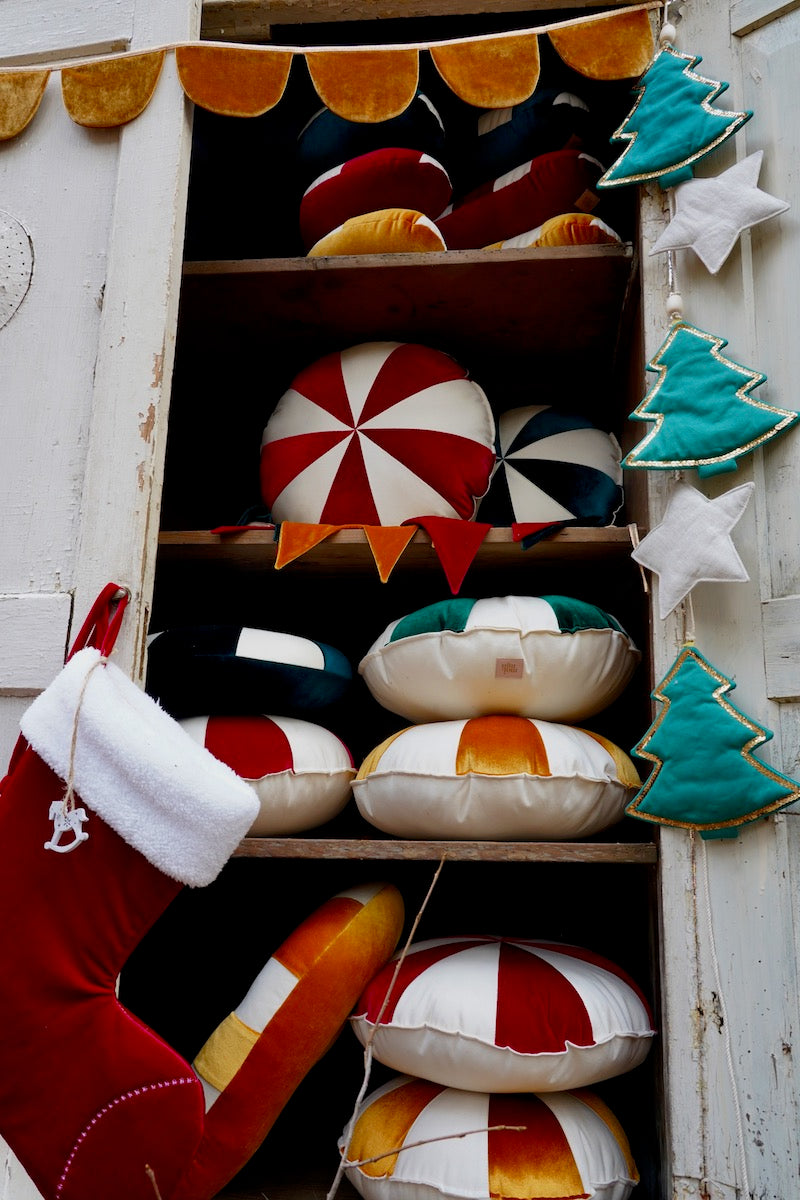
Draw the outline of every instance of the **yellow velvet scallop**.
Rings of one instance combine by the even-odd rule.
[[[578,213],[560,214],[546,221],[535,229],[508,239],[487,245],[484,249],[522,249],[547,246],[578,246],[612,244],[622,244],[619,235],[601,220],[588,213]]]
[[[180,82],[188,98],[204,109],[222,115],[241,117],[259,116],[276,105],[282,97],[288,80],[293,56],[291,51],[237,47],[219,47],[195,44],[178,46],[176,50],[176,63]]]
[[[14,137],[26,127],[38,110],[50,72],[46,70],[0,72],[0,142]]]
[[[307,51],[305,57],[310,76],[319,97],[330,110],[342,118],[359,123],[375,123],[400,115],[412,101],[417,90],[419,75],[418,51],[414,49],[367,49],[345,50],[341,48],[333,51]]]
[[[384,209],[351,218],[321,239],[309,250],[308,257],[315,257],[389,253],[427,252],[444,251],[446,247],[445,242],[435,224],[423,214],[413,210],[399,209]]]
[[[165,50],[158,50],[139,54],[106,59],[82,66],[62,69],[62,93],[65,106],[71,118],[80,125],[96,128],[114,127],[127,123],[140,115],[152,98],[163,65]]]
[[[643,8],[591,20],[577,22],[563,28],[549,31],[551,41],[559,55],[566,64],[588,78],[605,81],[637,77],[647,68],[654,51],[654,39],[648,11]]]
[[[431,57],[441,75],[452,91],[469,104],[483,108],[508,108],[521,103],[532,95],[537,85],[540,69],[538,38],[534,32],[430,47]]]

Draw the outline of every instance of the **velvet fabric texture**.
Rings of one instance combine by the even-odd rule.
[[[442,235],[431,219],[419,212],[405,209],[392,208],[362,214],[349,219],[315,243],[308,252],[308,257],[398,253],[425,253],[440,252],[447,249]]]
[[[68,113],[76,123],[93,128],[115,127],[127,123],[139,115],[150,102],[161,72],[165,55],[164,49],[145,53],[100,61],[82,66],[63,68],[61,74],[63,100]]]
[[[432,721],[502,714],[532,717],[561,722],[579,721],[604,709],[622,693],[640,659],[639,651],[615,618],[593,605],[563,596],[508,596],[441,601],[391,622],[363,656],[358,669],[375,699],[389,710],[414,721]]]
[[[201,715],[240,715],[277,711],[288,716],[300,716],[323,710],[341,700],[351,683],[352,670],[345,656],[334,647],[294,635],[239,626],[220,625],[176,627],[151,636],[148,653],[147,691],[176,719]]]
[[[625,1133],[607,1105],[587,1089],[555,1094],[504,1096],[450,1089],[423,1079],[399,1076],[368,1095],[360,1107],[350,1141],[340,1138],[340,1149],[345,1155],[348,1179],[366,1200],[420,1200],[433,1194],[455,1200],[574,1200],[578,1197],[601,1196],[606,1200],[626,1200],[639,1178]],[[466,1133],[454,1155],[449,1139]]]
[[[580,150],[566,149],[541,155],[463,197],[436,221],[450,250],[478,248],[524,233],[554,216],[568,212],[591,212],[597,201],[595,188],[603,167],[598,161]]]
[[[628,756],[609,740],[575,727],[507,715],[495,715],[468,719],[418,724],[393,735],[369,754],[352,784],[355,800],[364,819],[381,830],[404,838],[472,840],[565,840],[591,836],[619,821],[640,780]]]
[[[466,1090],[510,1093],[562,1091],[614,1077],[640,1064],[648,1053],[654,1032],[649,1007],[637,986],[617,965],[587,949],[552,942],[484,937],[457,937],[414,942],[400,969],[387,1006],[383,1002],[397,963],[393,960],[373,978],[357,1004],[351,1023],[361,1042],[371,1035],[375,1059],[394,1070]]]
[[[28,125],[38,111],[50,73],[49,69],[12,72],[0,72],[0,142],[14,137]]]
[[[438,162],[422,152],[401,147],[387,147],[356,157],[324,173],[307,188],[300,202],[299,218],[301,233],[306,246],[310,247],[352,217],[387,209],[412,210],[435,220],[451,200],[452,187],[446,171]]]
[[[252,117],[260,115],[274,107],[282,98],[289,76],[293,55],[288,51],[272,50],[269,54],[243,47],[231,48],[197,44],[178,46],[175,52],[177,70],[181,84],[188,98],[201,107],[217,114],[236,117]]]
[[[247,832],[249,836],[282,836],[314,828],[332,819],[344,808],[350,796],[350,785],[355,773],[351,754],[342,741],[328,729],[301,719],[282,716],[251,715],[247,716],[200,716],[183,720],[182,727],[189,736],[251,785],[259,800],[259,812]]]
[[[169,1200],[211,1200],[257,1149],[302,1078],[323,1055],[344,1024],[360,992],[393,953],[403,927],[403,904],[398,890],[389,884],[364,885],[333,897],[302,923],[273,955],[233,1014],[217,1028],[195,1059],[194,1067],[203,1082],[207,1108],[203,1140],[192,1166]]]
[[[425,515],[472,520],[478,499],[487,489],[494,458],[494,420],[485,394],[457,361],[439,350],[412,343],[366,342],[323,357],[301,371],[276,405],[263,432],[260,467],[262,499],[276,521],[329,524],[399,525]]]
[[[151,1166],[164,1198],[169,1197],[203,1135],[203,1089],[186,1062],[115,999],[115,981],[128,956],[183,885],[161,872],[91,811],[87,822],[88,840],[64,855],[42,849],[52,829],[48,815],[51,803],[62,801],[65,785],[30,747],[19,758],[6,781],[0,799],[0,831],[10,854],[0,878],[0,907],[7,917],[0,925],[0,951],[6,964],[0,988],[0,1131],[46,1200],[152,1200],[153,1189],[144,1167]]]

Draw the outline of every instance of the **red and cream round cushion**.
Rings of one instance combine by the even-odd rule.
[[[260,811],[248,832],[249,836],[277,836],[295,833],[321,825],[335,817],[348,802],[355,770],[350,752],[341,740],[328,729],[301,719],[282,716],[253,715],[249,716],[199,716],[181,721],[183,728],[192,738],[254,787],[260,803]]]
[[[393,983],[396,966],[394,959],[375,976],[363,993],[350,1020],[362,1044],[370,1037],[375,1059],[393,1069],[459,1089],[494,1092],[552,1092],[587,1086],[630,1070],[645,1060],[654,1032],[648,1005],[634,982],[614,963],[586,949],[558,943],[477,936],[423,941],[411,946]]]
[[[625,1133],[613,1113],[599,1097],[586,1090],[524,1095],[491,1094],[447,1088],[423,1079],[399,1076],[372,1092],[360,1106],[350,1140],[340,1139],[347,1178],[365,1200],[515,1200],[573,1200],[579,1197],[601,1200],[626,1200],[640,1178]]]
[[[323,357],[301,371],[276,406],[263,432],[260,467],[262,496],[275,521],[342,524],[395,525],[422,515],[473,520],[478,499],[486,492],[495,462],[493,414],[483,391],[451,356],[430,347],[410,343],[366,342]]]

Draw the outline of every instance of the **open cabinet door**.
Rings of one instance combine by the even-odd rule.
[[[4,245],[15,271],[27,271],[27,284],[12,312],[4,308],[0,337],[0,360],[3,364],[3,430],[0,442],[0,637],[3,665],[0,675],[0,756],[7,762],[22,711],[62,666],[73,617],[80,622],[103,584],[112,578],[130,588],[133,602],[116,660],[129,673],[138,673],[150,591],[180,272],[192,112],[177,81],[173,56],[167,54],[149,105],[135,121],[115,128],[87,128],[71,119],[62,95],[62,71],[51,70],[38,108],[22,131],[0,142]],[[4,0],[2,66],[32,68],[118,52],[147,50],[199,35],[200,0],[116,0],[94,5],[66,5],[60,0],[39,0],[33,13],[29,0]],[[12,1156],[0,1151],[0,1196],[5,1200],[30,1200],[38,1194]],[[14,279],[2,279],[4,301]]]
[[[664,1057],[668,1117],[665,1194],[679,1200],[794,1195],[800,1162],[797,1074],[792,1051],[798,1020],[798,817],[788,809],[744,827],[737,839],[704,842],[681,829],[664,829],[660,838]],[[800,73],[800,5],[776,0],[690,0],[677,27],[677,49],[702,56],[702,73],[730,84],[720,107],[753,110],[753,117],[728,145],[700,163],[695,177],[714,177],[755,151],[764,151],[758,187],[790,204],[790,210],[743,233],[717,275],[711,274],[691,249],[675,251],[675,289],[682,295],[684,319],[727,340],[726,354],[767,374],[765,402],[796,411],[800,345],[797,335],[800,186],[797,173],[800,127],[794,98]],[[714,499],[738,484],[754,481],[753,499],[733,536],[750,582],[699,585],[692,593],[698,649],[737,684],[733,703],[776,736],[759,753],[763,760],[796,780],[800,745],[800,673],[797,630],[800,626],[800,555],[797,531],[797,498],[800,487],[800,434],[794,428],[742,461],[736,472],[704,480],[687,470],[684,480]],[[643,251],[648,357],[666,337],[667,256],[648,254],[669,218],[666,194],[655,188],[647,201]],[[686,631],[678,613],[661,622],[654,613],[654,675],[660,681],[675,658]],[[651,527],[660,521],[675,474],[649,471]]]
[[[4,246],[13,250],[7,271],[27,270],[28,285],[12,312],[6,306],[0,334],[5,398],[0,478],[3,519],[0,535],[0,639],[16,652],[5,655],[0,680],[0,751],[7,759],[22,709],[62,664],[73,614],[80,618],[103,583],[113,578],[130,587],[134,599],[117,660],[135,675],[139,670],[156,528],[161,466],[179,285],[192,110],[178,83],[173,55],[167,53],[150,101],[137,119],[114,128],[85,127],[71,119],[62,92],[63,71],[43,67],[131,50],[149,50],[199,35],[199,0],[120,0],[104,5],[71,6],[49,0],[37,5],[35,21],[25,0],[5,0],[2,66],[27,67],[46,81],[40,103],[22,131],[0,141]]]

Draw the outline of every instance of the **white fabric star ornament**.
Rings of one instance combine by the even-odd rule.
[[[675,486],[660,524],[648,533],[632,553],[633,559],[659,576],[659,612],[661,619],[666,618],[698,582],[745,582],[749,576],[731,539],[730,532],[742,516],[755,486],[752,482],[743,484],[714,499],[710,499],[689,485],[679,482]]]
[[[650,254],[676,249],[691,248],[712,274],[716,274],[729,255],[741,233],[746,229],[786,211],[789,207],[787,203],[759,189],[757,185],[764,151],[757,151],[714,178],[696,178],[679,185],[674,190],[676,214],[651,249]]]

